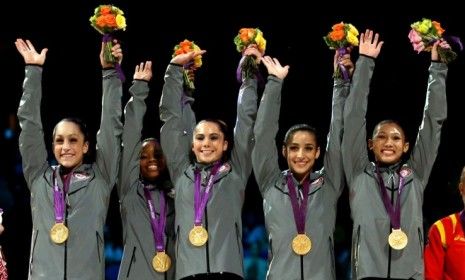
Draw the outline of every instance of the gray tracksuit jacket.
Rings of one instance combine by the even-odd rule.
[[[422,208],[424,190],[429,178],[438,150],[440,139],[441,127],[447,116],[447,109],[445,84],[447,73],[447,64],[432,62],[429,71],[429,80],[422,122],[410,157],[404,164],[398,163],[392,166],[381,168],[380,172],[387,189],[391,202],[396,201],[399,184],[399,172],[403,172],[405,176],[405,186],[401,194],[401,229],[408,235],[408,245],[402,250],[392,250],[388,243],[388,237],[391,231],[390,219],[384,206],[374,163],[369,161],[366,138],[366,120],[367,102],[371,77],[374,69],[375,63],[373,59],[362,55],[357,62],[350,96],[348,97],[344,111],[344,123],[345,129],[342,147],[344,167],[346,173],[350,194],[350,204],[353,221],[352,260],[352,279],[361,279],[367,277],[393,278],[408,279],[424,279],[423,253],[424,241]]]
[[[144,193],[144,184],[140,178],[140,154],[142,146],[141,140],[143,121],[146,110],[145,100],[149,92],[148,82],[135,80],[130,90],[132,96],[125,108],[125,120],[123,132],[123,140],[122,157],[120,169],[120,178],[117,187],[119,197],[123,228],[123,237],[124,249],[118,279],[157,280],[174,280],[175,263],[174,246],[174,200],[172,196],[172,186],[168,179],[161,181],[150,189],[152,200],[158,220],[160,212],[159,203],[159,196],[164,194],[167,205],[165,233],[164,239],[165,249],[172,262],[171,268],[165,273],[156,272],[152,266],[152,260],[156,253],[156,249],[151,224],[150,213]]]
[[[349,91],[349,84],[339,80],[335,81],[333,92],[332,115],[327,147],[324,158],[324,168],[310,174],[311,183],[310,187],[306,217],[305,230],[312,242],[312,248],[308,254],[300,256],[293,252],[291,245],[293,239],[297,233],[286,177],[290,170],[281,172],[278,163],[278,152],[275,140],[278,130],[279,116],[281,101],[281,91],[282,81],[276,77],[270,76],[260,104],[254,131],[256,143],[252,156],[254,173],[263,197],[263,207],[270,248],[270,259],[267,279],[271,280],[336,279],[333,244],[333,235],[335,224],[338,197],[341,193],[344,185],[344,178],[341,152],[342,122],[344,103]],[[293,178],[296,187],[299,183]]]
[[[186,120],[186,116],[194,117],[189,104],[182,103],[183,89],[183,68],[175,65],[168,65],[165,76],[165,83],[160,104],[160,116],[164,124],[161,130],[161,142],[166,158],[171,177],[176,189],[175,203],[176,213],[175,225],[176,235],[176,280],[194,274],[228,272],[243,276],[243,260],[241,210],[244,198],[244,191],[247,181],[252,169],[251,154],[253,145],[252,132],[257,110],[256,80],[247,80],[242,84],[238,98],[237,111],[237,119],[234,131],[234,145],[231,155],[231,159],[224,163],[217,176],[204,213],[203,225],[208,230],[209,236],[206,245],[199,247],[192,246],[188,239],[189,231],[194,227],[194,166],[189,159],[190,148],[189,144],[192,140],[188,139],[192,132],[193,127],[185,127],[195,122]],[[210,170],[206,166],[202,171],[203,178]]]
[[[69,229],[69,238],[64,244],[58,245],[52,242],[49,235],[51,228],[55,222],[53,190],[53,174],[56,169],[58,175],[60,166],[50,166],[48,162],[40,111],[42,92],[41,86],[42,72],[42,67],[27,65],[26,70],[22,97],[17,113],[21,128],[19,139],[19,145],[22,158],[24,175],[31,194],[32,228],[32,234],[29,270],[29,279],[53,279],[87,279],[91,280],[104,279],[104,242],[103,229],[107,213],[111,189],[116,181],[120,149],[120,140],[122,131],[121,114],[121,106],[122,86],[115,70],[103,70],[103,103],[101,123],[97,138],[96,162],[89,164],[82,164],[73,171],[66,200],[65,215],[65,223]],[[63,188],[61,177],[57,176],[59,188]]]

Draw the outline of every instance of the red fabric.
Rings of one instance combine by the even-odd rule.
[[[450,215],[440,220],[443,225],[444,229],[446,243],[445,247],[442,245],[440,232],[436,223],[430,228],[428,236],[428,244],[426,245],[424,257],[425,265],[425,280],[465,280],[465,238],[460,219],[460,213],[454,213],[457,222],[454,228]]]

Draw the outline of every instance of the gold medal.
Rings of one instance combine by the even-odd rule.
[[[294,252],[298,255],[305,255],[311,250],[312,244],[310,238],[305,234],[298,234],[292,241],[292,248]]]
[[[197,246],[197,247],[202,246],[207,242],[208,238],[208,233],[206,229],[202,226],[201,225],[197,226],[194,226],[189,233],[189,241],[190,241],[192,245]]]
[[[50,237],[53,242],[57,244],[61,244],[65,242],[68,238],[69,232],[68,228],[62,223],[55,223],[51,229],[50,232]]]
[[[388,242],[391,247],[392,248],[396,250],[401,250],[405,248],[407,246],[408,242],[408,238],[406,234],[399,228],[400,229],[393,229],[388,238]]]
[[[152,261],[152,265],[155,271],[163,273],[164,272],[168,271],[171,266],[171,260],[169,256],[167,255],[165,251],[160,251],[162,252],[157,252]]]

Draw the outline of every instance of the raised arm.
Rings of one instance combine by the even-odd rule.
[[[162,148],[166,157],[168,169],[173,180],[179,176],[180,174],[189,163],[189,143],[191,143],[192,132],[190,127],[195,121],[195,117],[190,107],[190,103],[183,103],[183,70],[183,66],[193,60],[195,56],[205,53],[205,51],[201,50],[178,55],[173,58],[167,68],[165,75],[165,81],[159,106],[160,118],[164,123],[161,129],[160,139]],[[188,120],[187,118],[194,118],[194,120]]]
[[[328,132],[327,145],[324,160],[324,169],[327,174],[327,178],[331,181],[330,185],[335,187],[335,191],[339,194],[341,193],[344,186],[344,176],[341,147],[343,128],[343,113],[344,105],[350,89],[350,80],[339,79],[335,79],[333,87],[332,106],[332,112],[329,133]],[[338,65],[343,65],[348,72],[351,78],[354,68],[354,66],[350,58],[350,52],[340,57],[338,49],[334,57],[334,68],[338,67]]]
[[[120,162],[120,176],[117,188],[119,198],[121,202],[129,190],[138,179],[139,181],[140,171],[140,160],[141,142],[144,114],[145,116],[146,108],[145,100],[149,93],[149,88],[148,83],[152,77],[152,61],[148,61],[137,66],[136,64],[133,80],[133,84],[129,90],[131,97],[127,103],[124,110],[125,120],[123,129],[122,158]]]
[[[254,128],[254,137],[256,142],[252,154],[252,160],[254,172],[260,191],[264,193],[271,184],[275,176],[279,176],[280,172],[278,162],[278,152],[275,141],[276,135],[279,129],[279,117],[281,102],[281,92],[283,80],[287,75],[290,66],[282,66],[277,59],[273,59],[265,56],[262,60],[267,69],[269,74],[268,79],[260,104],[258,111],[257,118]]]
[[[18,51],[22,56],[26,65],[25,70],[25,79],[23,85],[23,92],[17,113],[21,130],[19,137],[19,147],[22,158],[23,171],[28,187],[32,187],[32,182],[48,167],[46,146],[44,140],[44,134],[41,119],[40,106],[41,108],[42,86],[42,72],[46,57],[47,49],[43,49],[39,54],[35,49],[33,45],[29,40],[17,39],[15,45]]]
[[[437,49],[439,44],[443,47],[448,47],[447,42],[438,42],[433,47],[431,52],[432,58],[432,62],[429,68],[429,75],[428,84],[422,122],[420,126],[415,145],[412,151],[410,162],[411,166],[422,181],[425,188],[437,155],[440,142],[442,125],[447,118],[446,82],[448,68],[446,64],[438,61],[438,54]]]
[[[231,161],[234,166],[239,172],[243,182],[240,187],[245,188],[248,179],[252,171],[252,156],[251,156],[254,144],[253,130],[257,113],[257,83],[256,79],[248,78],[243,78],[241,86],[239,91],[237,103],[237,115],[234,130],[234,145],[231,154]],[[253,55],[260,59],[261,55],[257,48],[251,47],[244,52],[244,56]],[[241,59],[241,63],[245,60]]]
[[[100,59],[103,70],[102,71],[103,80],[102,89],[103,93],[102,100],[102,108],[100,128],[97,134],[96,163],[103,175],[110,188],[113,187],[116,181],[120,157],[122,129],[123,128],[121,120],[122,112],[121,97],[122,99],[122,83],[118,76],[113,64],[106,63],[103,57],[103,53],[104,45],[102,44],[100,55]],[[121,63],[123,56],[121,45],[116,42],[112,49],[112,53],[117,59],[118,63]]]
[[[350,187],[351,185],[352,177],[355,173],[363,168],[369,161],[368,157],[366,133],[366,117],[369,89],[370,83],[375,64],[375,58],[379,55],[383,42],[379,40],[379,34],[373,35],[373,31],[368,30],[360,35],[360,43],[359,48],[360,56],[356,64],[355,70],[352,82],[350,93],[346,101],[344,109],[344,134],[342,142],[342,152],[344,169]]]

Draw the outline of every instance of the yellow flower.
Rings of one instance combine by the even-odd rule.
[[[260,52],[264,53],[266,48],[266,41],[263,36],[263,34],[260,30],[260,32],[258,32],[256,37],[255,40],[256,43]]]
[[[202,65],[202,56],[200,55],[198,55],[194,57],[194,67],[196,68],[200,68]],[[202,50],[198,47],[199,46],[193,43],[193,49],[194,51],[198,51]]]
[[[120,14],[116,15],[116,22],[118,29],[120,29],[125,30],[126,26],[126,21],[125,17]]]
[[[194,67],[196,68],[200,68],[202,65],[202,56],[200,55],[196,55],[198,56],[194,57]]]
[[[351,32],[354,36],[358,36],[359,34],[358,30],[351,24],[349,22],[348,26],[348,30],[350,34]]]
[[[355,33],[349,32],[348,33],[346,37],[347,41],[352,45],[354,46],[358,46],[359,44],[359,43],[358,39],[356,35],[353,34]]]
[[[432,27],[432,23],[430,19],[423,19],[420,23],[420,21],[414,23],[411,27],[415,29],[417,31],[423,34],[429,33],[428,32],[431,27]]]

